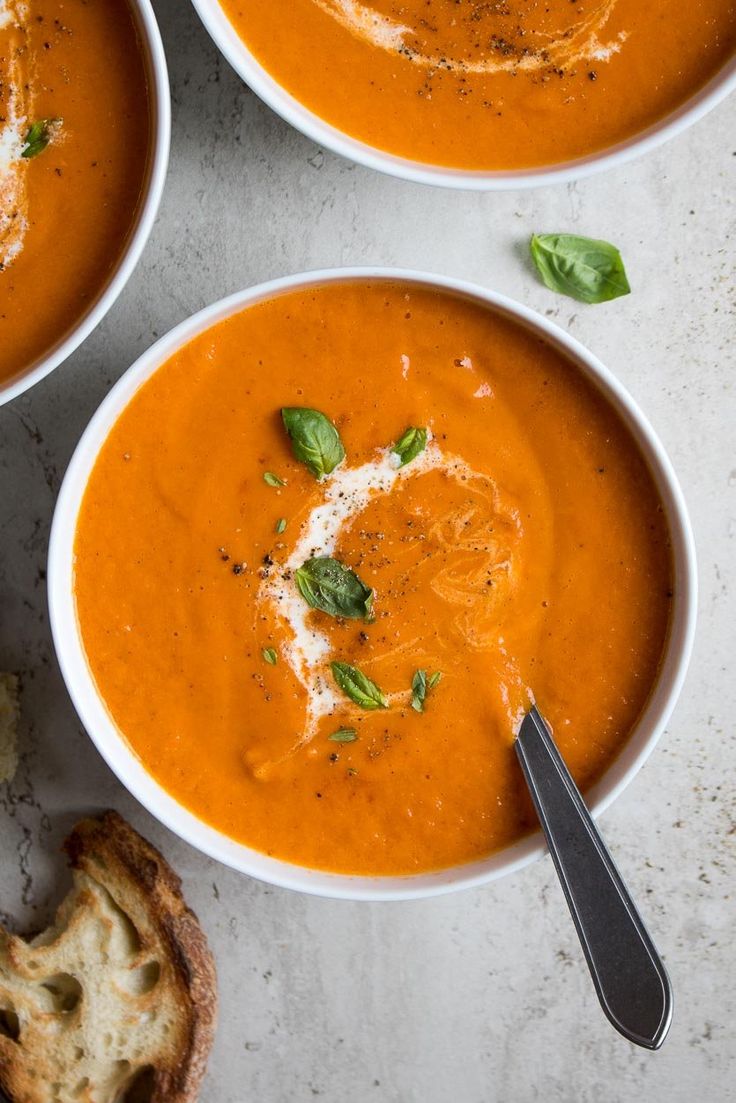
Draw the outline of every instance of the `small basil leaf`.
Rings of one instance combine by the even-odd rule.
[[[271,487],[282,487],[286,485],[285,481],[270,471],[266,471],[263,475],[263,479],[266,484]]]
[[[287,524],[286,519],[282,517],[278,519],[275,528],[275,533],[281,535],[286,530]]]
[[[442,673],[438,671],[428,677],[425,670],[420,669],[415,672],[412,682],[412,692],[411,707],[418,712],[423,712],[427,694],[431,690],[433,690],[442,678]]]
[[[310,606],[332,616],[368,620],[372,619],[373,591],[365,585],[355,573],[339,561],[329,557],[315,557],[306,561],[295,573],[295,582],[302,596]]]
[[[26,134],[21,156],[27,160],[35,157],[46,149],[51,139],[54,126],[60,123],[61,119],[50,118],[38,120],[33,123]]]
[[[346,663],[338,662],[332,662],[331,667],[336,683],[346,696],[363,709],[372,710],[387,708],[389,703],[378,686],[358,669]]]
[[[567,234],[536,234],[531,237],[530,247],[532,258],[545,285],[552,290],[586,303],[602,303],[630,293],[630,287],[619,250],[608,242]]]
[[[348,728],[340,728],[328,737],[329,740],[339,743],[350,743],[356,741],[358,737],[356,729]]]
[[[277,652],[272,648],[264,648],[262,651],[262,657],[268,664],[276,666],[277,662]]]
[[[412,680],[412,695],[411,706],[416,712],[424,712],[424,702],[426,698],[427,686],[426,671],[419,669],[416,672]]]
[[[338,431],[325,415],[314,409],[298,407],[294,408],[282,408],[282,420],[291,440],[294,455],[318,479],[332,472],[345,457],[345,452]]]
[[[427,430],[423,428],[409,427],[392,448],[392,452],[399,456],[400,462],[399,466],[403,467],[410,462],[425,450],[427,443]]]

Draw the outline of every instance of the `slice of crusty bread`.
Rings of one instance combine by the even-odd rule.
[[[0,783],[12,780],[17,768],[18,761],[17,742],[17,726],[19,718],[18,679],[14,674],[0,673]]]
[[[0,928],[0,1087],[13,1103],[165,1103],[190,1103],[196,1099],[213,1039],[216,1011],[216,979],[213,959],[195,914],[183,903],[180,880],[160,854],[114,811],[79,823],[64,844],[74,871],[74,886],[59,909],[53,925],[29,943]]]

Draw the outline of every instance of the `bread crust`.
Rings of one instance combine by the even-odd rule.
[[[156,944],[163,949],[166,960],[166,984],[174,988],[181,1022],[173,1051],[154,1066],[150,1103],[196,1103],[215,1031],[217,1011],[217,984],[214,960],[196,915],[187,906],[182,896],[181,881],[157,849],[141,836],[115,811],[80,821],[63,844],[74,871],[103,886],[118,907],[132,922],[141,939],[143,951]],[[27,1061],[12,1060],[14,1044],[0,1035],[0,1080],[0,1087],[12,1103],[41,1103],[37,1083],[28,1077]],[[4,940],[8,959],[13,965],[27,949],[27,944],[0,929],[0,942]],[[68,921],[68,901],[59,908],[58,918],[62,927]],[[77,889],[76,906],[85,898]]]

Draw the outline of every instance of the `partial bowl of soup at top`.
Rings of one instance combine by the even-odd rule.
[[[151,230],[161,198],[169,155],[170,103],[166,63],[158,28],[149,0],[0,0],[0,403],[10,400],[56,368],[81,344],[114,303],[136,265]]]
[[[152,813],[202,851],[265,881],[327,895],[374,899],[432,894],[491,879],[538,856],[543,850],[512,745],[518,723],[534,698],[550,722],[562,752],[596,813],[605,807],[638,770],[664,725],[683,679],[692,636],[695,581],[692,540],[681,492],[661,445],[629,395],[591,354],[553,325],[508,299],[458,281],[413,273],[355,269],[293,277],[243,292],[198,314],[155,345],[116,385],[87,428],[65,477],[54,519],[49,562],[50,617],[62,673],[84,725],[119,778]]]
[[[230,64],[265,102],[314,141],[359,163],[418,182],[468,188],[507,188],[569,180],[619,163],[655,145],[692,123],[736,86],[736,0],[663,0],[649,4],[634,0],[520,0],[491,4],[480,0],[273,0],[259,5],[237,0],[192,0],[203,22]]]

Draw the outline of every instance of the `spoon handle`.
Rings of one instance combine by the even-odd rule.
[[[648,1049],[659,1049],[669,1029],[672,1015],[672,991],[667,973],[627,890],[537,707],[526,715],[514,745],[533,800],[586,957],[601,1006],[614,1027],[629,1040]]]

